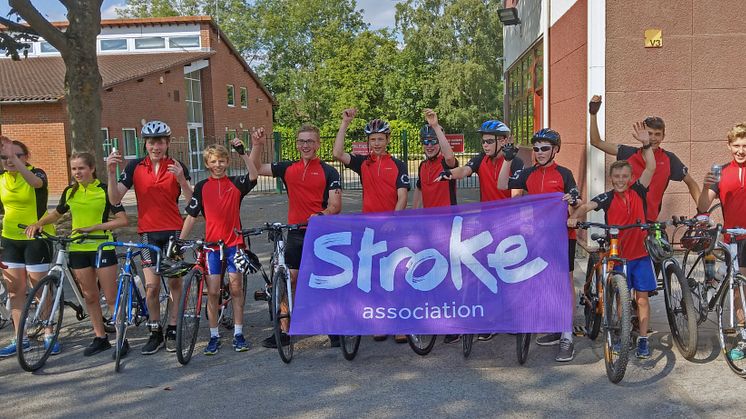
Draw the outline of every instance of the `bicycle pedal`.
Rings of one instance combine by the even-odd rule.
[[[254,300],[257,301],[268,301],[268,294],[263,290],[258,290],[254,292]]]
[[[584,327],[586,326],[574,326],[573,329],[573,334],[576,336],[586,336],[587,334],[587,329]]]
[[[661,288],[657,288],[657,289],[648,293],[648,296],[651,297],[658,295],[659,293],[658,291],[663,289]]]
[[[728,336],[734,336],[738,334],[737,330],[734,328],[725,328],[721,330],[723,330],[723,334],[727,335]]]

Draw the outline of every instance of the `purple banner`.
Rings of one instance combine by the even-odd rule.
[[[562,193],[551,193],[496,201],[430,209],[370,214],[354,214],[312,218],[306,234],[291,323],[291,335],[327,334],[362,335],[385,334],[455,334],[539,332],[571,331],[571,293],[568,272],[567,204],[561,200]]]

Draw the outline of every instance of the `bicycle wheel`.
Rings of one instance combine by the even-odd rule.
[[[161,290],[159,294],[159,310],[160,314],[159,318],[159,322],[161,329],[165,331],[168,325],[169,321],[171,306],[171,298],[168,291],[161,283]]]
[[[586,335],[592,340],[595,340],[598,336],[602,322],[603,307],[599,297],[603,287],[599,271],[595,268],[598,261],[598,255],[594,253],[590,253],[589,255],[586,273],[586,279],[584,289],[584,314]]]
[[[116,337],[114,350],[115,362],[115,372],[120,372],[121,364],[121,360],[123,353],[128,323],[127,314],[127,309],[130,304],[130,288],[132,285],[132,280],[131,276],[125,274],[120,277],[120,287],[119,294],[116,301],[117,306],[114,319]]]
[[[725,360],[731,370],[740,377],[746,378],[746,358],[737,355],[738,353],[743,354],[746,349],[746,327],[743,319],[738,318],[739,307],[744,296],[744,291],[746,288],[746,278],[740,274],[736,274],[734,279],[740,297],[739,299],[734,291],[731,304],[731,292],[725,290],[719,299],[717,308],[718,314],[718,335]]]
[[[626,369],[629,355],[631,327],[630,298],[626,278],[623,273],[612,273],[608,277],[604,292],[604,311],[603,315],[605,340],[604,345],[604,351],[607,376],[612,383],[617,383],[623,379]]]
[[[468,358],[472,350],[474,335],[472,334],[463,334],[459,337],[461,338],[462,347],[462,351],[464,358]]]
[[[273,304],[274,318],[273,323],[275,340],[279,354],[283,362],[290,363],[292,359],[293,353],[294,340],[292,336],[288,336],[289,340],[288,345],[283,345],[282,335],[284,334],[282,327],[283,319],[289,325],[291,317],[291,313],[287,312],[287,304],[283,309],[282,305],[288,301],[287,279],[288,273],[283,269],[278,269],[275,274],[273,280]]]
[[[203,276],[201,271],[197,269],[192,269],[183,277],[182,293],[179,303],[179,307],[177,319],[176,342],[176,351],[178,362],[185,365],[189,362],[192,356],[198,333],[199,328],[202,291],[204,284]]]
[[[349,336],[348,334],[339,336],[340,341],[340,345],[343,355],[346,360],[353,360],[355,357],[358,351],[361,339],[360,335]]]
[[[414,352],[419,355],[424,356],[430,353],[434,346],[436,341],[437,335],[407,335],[407,340],[409,345]]]
[[[532,334],[530,333],[520,333],[516,335],[517,347],[516,345],[518,361],[521,366],[526,362],[528,355]]]
[[[31,372],[41,368],[45,363],[57,341],[62,323],[64,308],[64,298],[63,291],[60,287],[60,278],[58,274],[52,274],[44,277],[30,291],[21,314],[16,341],[20,343],[27,337],[30,345],[28,350],[23,350],[23,345],[19,343],[17,355],[20,365],[25,370]],[[52,334],[50,342],[45,346],[45,328],[52,328]]]
[[[234,321],[233,320],[234,316],[229,285],[228,281],[223,283],[220,288],[218,310],[219,308],[219,313],[218,317],[220,325],[229,330],[233,330]],[[227,281],[224,277],[223,281]]]
[[[677,263],[670,263],[665,268],[663,278],[663,283],[666,311],[669,324],[673,339],[681,355],[686,359],[692,359],[695,355],[697,351],[697,342],[698,338],[697,329],[697,314],[692,297],[691,291],[687,283],[683,272]]]

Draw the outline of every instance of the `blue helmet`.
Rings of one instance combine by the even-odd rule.
[[[539,141],[545,141],[557,146],[558,148],[558,152],[561,145],[561,139],[560,134],[556,131],[550,128],[544,128],[534,133],[532,137],[531,142],[532,144]]]
[[[430,126],[430,125],[426,124],[421,128],[420,133],[420,138],[421,140],[430,139],[437,139],[437,135],[435,130]]]
[[[502,122],[498,120],[488,120],[483,123],[478,131],[479,133],[486,134],[492,134],[500,136],[506,136],[510,135],[510,129]]]

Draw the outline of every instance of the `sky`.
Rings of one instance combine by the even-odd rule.
[[[370,25],[371,29],[379,29],[387,27],[394,27],[395,5],[398,1],[388,0],[357,0],[358,9],[364,9],[364,18]],[[32,2],[42,14],[50,20],[55,21],[65,20],[65,10],[59,0],[34,0]],[[102,8],[102,18],[116,18],[115,8],[121,8],[125,4],[125,0],[104,0]],[[4,17],[8,14],[9,10],[8,2],[5,0],[0,0],[0,14]]]

